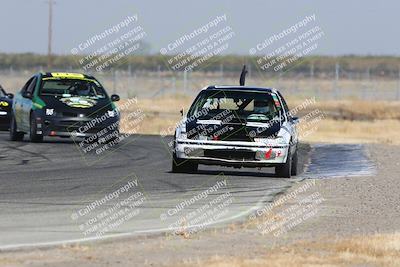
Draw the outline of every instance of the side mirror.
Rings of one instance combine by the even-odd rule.
[[[299,117],[295,116],[292,117],[292,122],[296,124],[299,123]]]
[[[32,93],[28,92],[24,92],[23,97],[25,98],[32,99]]]
[[[14,98],[14,94],[10,93],[7,93],[7,97],[10,99],[13,99]]]
[[[184,115],[184,111],[183,107],[180,111],[181,116],[183,117]]]
[[[111,101],[116,102],[120,100],[120,99],[119,95],[114,94],[112,95],[111,96]]]

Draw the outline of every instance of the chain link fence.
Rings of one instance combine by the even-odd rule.
[[[392,76],[384,76],[380,73],[372,73],[368,69],[363,73],[342,69],[338,66],[330,73],[318,73],[311,69],[309,73],[266,73],[256,70],[250,70],[247,79],[247,84],[256,86],[277,88],[287,97],[305,98],[314,96],[319,100],[361,100],[372,101],[376,100],[395,101],[400,101],[400,73],[398,79]],[[151,71],[113,70],[106,72],[100,72],[92,74],[106,87],[109,93],[119,94],[122,98],[139,97],[143,98],[164,97],[178,95],[184,95],[193,97],[204,87],[210,85],[239,85],[239,73],[224,72],[222,66],[220,71],[206,72],[174,72],[157,70]],[[8,91],[14,93],[20,89],[34,72],[28,71],[16,71],[9,69],[0,71],[0,84]],[[74,69],[58,70],[56,71],[69,72],[82,72]]]

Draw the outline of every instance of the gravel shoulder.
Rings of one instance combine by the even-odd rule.
[[[39,249],[26,251],[4,252],[0,254],[0,266],[74,266],[174,266],[178,264],[191,263],[217,256],[221,258],[239,257],[249,259],[258,257],[267,253],[269,249],[306,240],[315,240],[355,236],[364,236],[379,233],[393,233],[398,232],[400,223],[400,210],[399,199],[400,185],[398,181],[400,177],[400,162],[399,158],[400,146],[382,145],[367,145],[368,151],[377,168],[377,175],[366,177],[348,177],[316,180],[313,186],[278,207],[281,211],[315,192],[325,200],[317,206],[315,215],[305,220],[285,233],[278,236],[271,234],[261,234],[257,226],[267,218],[261,217],[242,224],[234,224],[227,227],[209,230],[193,235],[164,235],[160,236],[127,238],[117,240],[60,247],[48,249]],[[289,190],[288,194],[311,180],[304,180]]]

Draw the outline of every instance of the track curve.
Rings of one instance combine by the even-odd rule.
[[[82,159],[79,151],[73,142],[67,139],[50,139],[40,144],[25,142],[10,142],[6,133],[1,133],[0,138],[0,174],[0,208],[2,216],[0,218],[0,248],[9,248],[34,244],[46,244],[97,237],[96,233],[87,234],[81,225],[91,226],[86,222],[91,216],[80,216],[76,219],[72,216],[94,201],[102,199],[106,194],[114,192],[131,181],[137,181],[138,185],[135,190],[143,193],[147,198],[140,207],[140,213],[102,235],[103,237],[127,234],[160,231],[168,229],[172,225],[177,225],[178,214],[172,214],[171,209],[212,187],[219,181],[227,180],[229,185],[213,193],[213,197],[229,192],[234,198],[227,212],[215,221],[228,222],[245,215],[261,202],[270,201],[274,195],[290,187],[293,180],[274,178],[272,169],[236,171],[233,169],[213,167],[201,168],[198,174],[178,174],[170,173],[171,157],[159,136],[132,136],[130,143],[125,144],[104,158],[95,156]],[[109,201],[96,208],[96,216],[100,211],[112,208],[115,202]],[[204,204],[204,199],[186,208],[192,210]],[[161,219],[162,213],[168,217]]]
[[[264,203],[272,200],[276,194],[281,193],[299,179],[284,179],[274,177],[273,169],[236,169],[220,167],[200,166],[197,174],[176,174],[170,172],[171,158],[161,137],[144,135],[130,136],[130,140],[105,157],[93,156],[82,156],[75,144],[70,139],[50,139],[40,144],[26,142],[9,142],[7,133],[0,133],[0,249],[9,249],[30,246],[56,244],[116,236],[166,231],[187,222],[181,218],[187,219],[197,211],[206,213],[205,204],[216,204],[208,210],[214,210],[212,223],[221,224],[239,220]],[[122,210],[126,205],[118,206],[119,201],[137,193],[137,197],[132,198],[130,214],[119,224],[112,220],[104,221]],[[309,146],[303,144],[301,151],[303,156],[299,162],[301,168],[308,162]],[[117,191],[119,196],[101,203],[106,196]],[[103,230],[108,226],[108,231],[92,231],[94,226],[101,224]],[[118,191],[129,183],[133,186],[125,192]],[[222,207],[218,212],[213,209],[221,203]],[[218,188],[210,192],[210,188]],[[326,154],[326,148],[321,150]],[[91,205],[97,205],[91,210]]]

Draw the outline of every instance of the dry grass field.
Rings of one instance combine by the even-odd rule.
[[[231,258],[215,256],[207,260],[190,261],[177,266],[198,266],[221,267],[254,267],[261,266],[265,267],[269,266],[273,267],[296,266],[319,266],[323,267],[338,266],[399,266],[400,258],[400,234],[395,234],[391,235],[358,236],[342,239],[328,239],[316,241],[306,241],[295,243],[291,245],[278,247],[270,250],[266,250],[264,255],[257,258]]]

